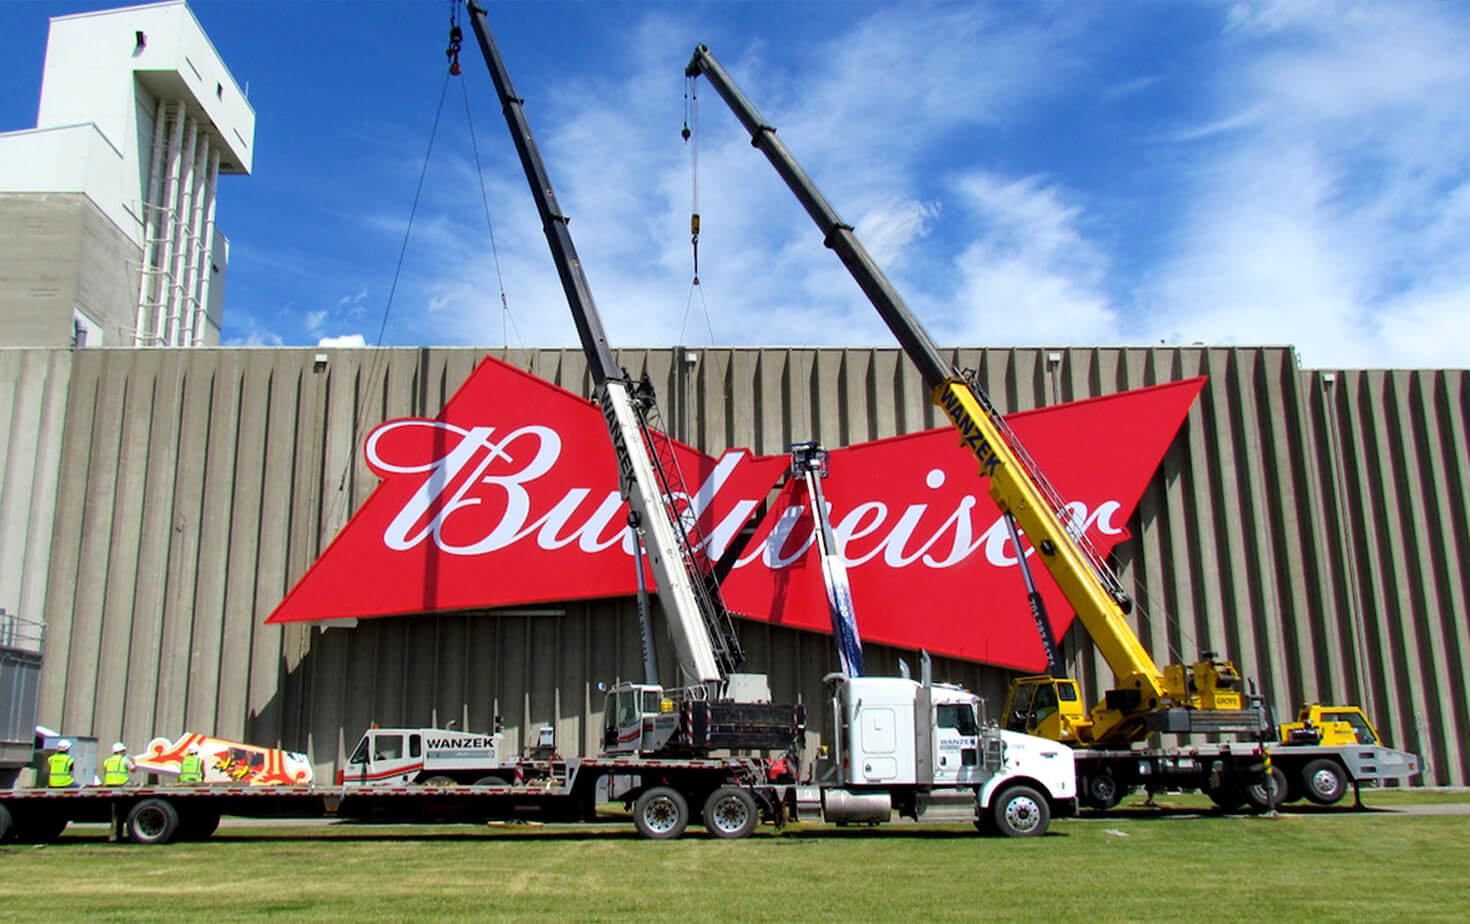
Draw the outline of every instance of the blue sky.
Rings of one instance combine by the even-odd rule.
[[[694,44],[706,42],[944,345],[1294,344],[1308,367],[1470,366],[1470,91],[1470,7],[1442,2],[1299,2],[949,3],[526,1],[487,4],[493,28],[549,168],[613,344],[887,345],[893,340],[798,205],[707,84],[698,83],[700,287],[693,289],[688,227],[693,185],[683,126],[685,65]],[[223,340],[230,343],[295,345],[356,336],[393,345],[575,345],[575,332],[482,59],[467,35],[463,78],[450,83],[391,311],[384,315],[443,85],[448,0],[196,0],[190,5],[256,109],[255,174],[222,181],[217,218],[232,243]],[[90,0],[13,0],[0,6],[8,54],[0,65],[0,131],[33,127],[48,16],[120,5]],[[470,152],[472,123],[482,168]]]

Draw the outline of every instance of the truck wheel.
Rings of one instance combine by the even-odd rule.
[[[702,815],[705,826],[710,833],[719,838],[738,839],[748,837],[759,824],[759,814],[755,798],[743,788],[725,787],[717,790],[706,800]]]
[[[14,832],[14,825],[12,815],[8,807],[0,802],[0,843],[6,842]]]
[[[507,781],[500,776],[492,775],[487,775],[475,781],[474,785],[479,786],[505,786],[509,785]]]
[[[1280,767],[1273,765],[1269,774],[1258,781],[1248,784],[1244,789],[1245,800],[1255,810],[1265,812],[1273,810],[1284,801],[1287,787],[1286,775]]]
[[[635,826],[641,835],[650,839],[675,839],[682,835],[688,823],[689,817],[687,802],[680,793],[670,787],[654,787],[643,793],[636,801],[633,814]]]
[[[130,839],[136,843],[152,845],[167,844],[173,840],[179,826],[179,815],[174,806],[166,800],[154,798],[142,800],[131,809],[126,818],[126,826]]]
[[[1047,801],[1035,790],[1025,785],[1016,785],[1007,788],[994,798],[989,808],[992,830],[1005,837],[1035,837],[1044,835],[1049,827],[1050,813]]]
[[[1319,805],[1332,805],[1340,801],[1346,792],[1348,781],[1343,767],[1331,758],[1318,758],[1308,763],[1302,771],[1303,793],[1308,800]]]
[[[1106,810],[1116,807],[1123,797],[1123,792],[1112,773],[1106,770],[1100,770],[1085,776],[1082,786],[1082,801],[1087,807],[1102,810]]]
[[[421,780],[419,785],[445,787],[458,785],[458,781],[451,777],[444,775],[434,775]]]

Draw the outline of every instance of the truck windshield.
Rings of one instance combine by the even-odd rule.
[[[355,764],[364,764],[367,760],[369,739],[365,736],[360,742],[350,759],[348,763]]]

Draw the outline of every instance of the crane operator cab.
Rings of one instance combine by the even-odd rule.
[[[1063,742],[1077,742],[1081,736],[1081,728],[1090,724],[1078,692],[1076,680],[1045,675],[1017,677],[1010,687],[1003,713],[1007,730],[1024,733]]]
[[[604,714],[603,752],[609,754],[632,754],[657,751],[668,745],[678,729],[678,712],[675,700],[666,696],[662,685],[624,682],[607,689]]]

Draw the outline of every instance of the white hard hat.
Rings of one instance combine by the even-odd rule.
[[[112,753],[119,753],[127,751],[126,745],[123,742],[119,741],[112,746]]]
[[[69,751],[72,745],[71,740],[62,739],[57,744],[57,749],[60,751]]]
[[[192,754],[196,754],[200,752],[200,748],[198,744],[190,744],[187,750],[187,753]]]

